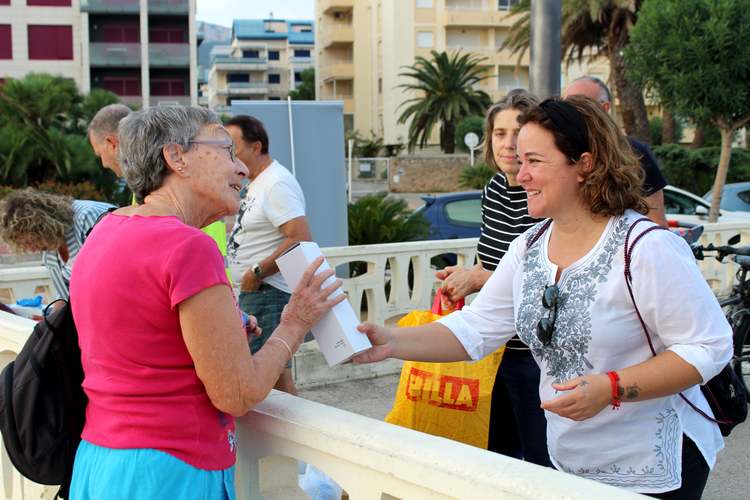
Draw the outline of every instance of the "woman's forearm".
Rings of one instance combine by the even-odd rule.
[[[677,393],[702,382],[702,378],[697,369],[685,361],[678,355],[671,351],[667,350],[648,360],[639,364],[617,371],[619,378],[619,391],[622,402],[634,402],[663,397]]]
[[[441,362],[466,361],[470,358],[463,346],[448,328],[439,323],[432,323],[415,327],[393,329],[392,356],[399,359],[418,361]]]

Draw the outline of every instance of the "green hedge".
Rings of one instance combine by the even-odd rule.
[[[720,147],[707,147],[692,149],[673,144],[654,147],[653,151],[659,161],[662,171],[671,185],[684,189],[701,196],[712,188],[720,154]],[[743,148],[733,148],[727,179],[727,183],[750,181],[750,151]]]

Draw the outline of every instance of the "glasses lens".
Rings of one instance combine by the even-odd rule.
[[[545,346],[547,346],[551,343],[554,326],[553,322],[546,318],[542,318],[539,322],[537,326],[537,336],[540,342]]]
[[[234,162],[236,161],[236,151],[234,143],[229,146],[230,159]]]
[[[557,285],[550,285],[545,288],[542,299],[542,303],[545,308],[549,309],[554,308],[556,304],[559,297],[559,291]]]

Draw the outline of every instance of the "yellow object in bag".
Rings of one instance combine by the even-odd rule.
[[[488,442],[488,433],[493,386],[504,348],[477,362],[430,363],[406,361],[403,366],[393,408],[386,417],[386,422],[458,441],[486,449]],[[400,327],[416,326],[432,322],[443,316],[430,311],[412,311],[397,322]]]

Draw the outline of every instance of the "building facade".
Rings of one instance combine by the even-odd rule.
[[[104,88],[117,94],[124,103],[142,107],[164,104],[197,104],[197,63],[195,18],[196,0],[0,0],[0,78],[19,78],[30,72],[47,72],[74,79],[84,94],[94,88]]]
[[[402,111],[401,104],[411,96],[398,86],[409,81],[398,75],[419,56],[431,59],[431,50],[468,53],[484,58],[480,65],[486,78],[478,86],[496,101],[513,88],[529,88],[529,52],[520,60],[508,50],[499,51],[516,19],[510,15],[510,9],[519,0],[316,0],[315,11],[317,49],[316,60],[316,95],[318,99],[343,100],[346,129],[355,129],[365,136],[371,132],[384,139],[385,144],[405,143],[409,124],[398,124],[398,118]],[[436,130],[433,143],[438,141]]]
[[[314,45],[313,22],[308,20],[263,19],[265,20],[237,20],[233,22],[231,45],[227,47],[216,46],[212,50],[211,67],[208,74],[208,104],[211,109],[223,110],[230,105],[232,100],[282,100],[301,80],[301,72],[314,65]]]

